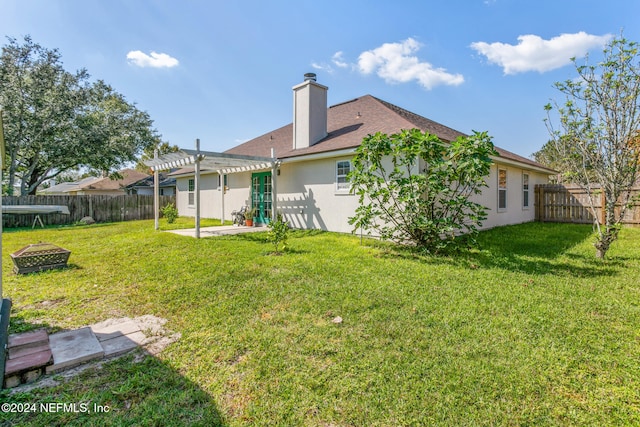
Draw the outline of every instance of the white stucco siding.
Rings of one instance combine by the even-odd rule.
[[[342,232],[352,232],[352,226],[348,224],[348,218],[354,215],[358,202],[357,196],[350,194],[348,190],[336,190],[336,167],[338,160],[351,160],[351,156],[343,157],[301,162],[283,163],[280,168],[280,176],[276,176],[278,193],[278,208],[293,227],[307,229],[318,229]]]
[[[358,205],[358,197],[347,190],[339,191],[336,186],[336,170],[338,161],[351,160],[353,156],[343,156],[323,159],[292,162],[284,162],[279,166],[280,174],[275,176],[277,192],[277,208],[293,228],[316,229],[350,233],[353,228],[347,221],[353,216]],[[535,205],[534,189],[536,184],[548,183],[548,175],[512,165],[494,163],[486,180],[488,187],[472,199],[488,208],[488,217],[482,228],[533,221],[535,214]],[[232,220],[231,212],[245,206],[251,206],[251,182],[252,172],[232,173],[227,176],[227,190],[222,201],[223,194],[218,175],[214,173],[204,174],[201,178],[201,218],[221,218],[224,204],[224,219]],[[195,216],[195,206],[188,204],[188,185],[189,177],[179,177],[177,181],[177,206],[181,216]],[[506,209],[498,210],[498,169],[506,169],[507,179]],[[529,208],[523,206],[523,173],[529,174]]]
[[[241,209],[244,206],[250,206],[251,204],[250,196],[252,172],[243,172],[241,173],[235,173],[227,175],[227,186],[228,188],[224,197],[224,202],[225,220],[232,220],[231,212]],[[222,212],[222,196],[218,194],[218,204],[219,202],[218,212]],[[220,218],[220,213],[218,213],[216,218]]]
[[[200,216],[203,218],[220,218],[220,213],[219,202],[220,198],[218,188],[218,175],[210,173],[208,174],[202,174],[200,178]],[[195,217],[195,203],[189,204],[189,179],[195,179],[192,175],[191,177],[178,177],[176,180],[176,205],[180,216]]]
[[[486,180],[488,187],[484,188],[481,195],[475,196],[473,200],[487,207],[488,211],[487,219],[483,223],[483,229],[504,225],[521,223],[534,221],[535,217],[535,198],[534,191],[535,185],[548,183],[548,175],[540,172],[498,163],[492,164],[490,174]],[[506,170],[507,183],[506,192],[506,209],[498,209],[498,169]],[[523,174],[528,174],[529,178],[529,207],[524,207],[524,200]]]

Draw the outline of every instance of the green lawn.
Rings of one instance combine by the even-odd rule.
[[[479,249],[453,257],[428,257],[387,244],[334,233],[296,232],[290,237],[286,255],[274,257],[263,233],[196,240],[153,230],[153,220],[120,224],[13,232],[3,234],[4,295],[13,298],[11,332],[23,331],[44,325],[52,331],[83,326],[110,318],[150,314],[168,319],[165,327],[183,336],[157,357],[146,356],[141,363],[129,356],[83,374],[57,387],[12,395],[0,391],[0,400],[16,402],[88,402],[112,408],[108,414],[0,414],[0,419],[23,425],[181,425],[270,426],[577,425],[640,425],[640,229],[624,229],[605,262],[595,260],[590,226],[533,223],[481,232]],[[51,242],[72,250],[70,269],[23,276],[13,275],[9,254],[27,244],[41,241]],[[344,319],[339,325],[331,321],[337,315]]]

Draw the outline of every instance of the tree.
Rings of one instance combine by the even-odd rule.
[[[574,174],[571,170],[570,165],[578,159],[580,155],[575,146],[568,138],[560,138],[557,140],[550,140],[541,147],[541,149],[533,154],[534,160],[550,168],[560,172],[562,182],[570,182],[574,181]]]
[[[640,136],[640,64],[637,44],[621,37],[613,39],[604,49],[602,61],[596,65],[588,65],[587,60],[581,66],[573,59],[579,78],[556,83],[556,87],[565,97],[564,103],[554,102],[545,106],[547,113],[546,123],[552,138],[554,149],[558,152],[566,151],[566,145],[571,147],[572,155],[564,157],[566,161],[565,166],[575,182],[587,191],[596,231],[596,258],[604,258],[611,244],[617,239],[622,220],[631,202],[631,188],[638,178],[640,162],[640,151],[637,142]],[[558,113],[560,126],[556,128],[552,125],[551,112],[555,107]],[[597,207],[604,201],[603,216],[599,217]]]
[[[27,36],[22,44],[10,37],[0,56],[0,103],[4,110],[8,170],[9,192],[19,181],[21,194],[34,194],[41,183],[67,171],[83,167],[106,171],[120,167],[127,162],[134,161],[139,153],[146,147],[157,143],[159,138],[152,126],[152,121],[146,112],[140,111],[103,81],[89,83],[89,75],[85,69],[72,73],[64,71],[59,51],[46,49],[35,43]]]
[[[353,160],[353,169],[348,176],[353,190],[359,197],[359,205],[350,221],[355,230],[376,231],[382,238],[412,243],[430,252],[437,252],[457,242],[456,236],[462,234],[472,238],[486,216],[486,208],[470,199],[486,185],[484,179],[490,173],[491,155],[497,155],[490,138],[486,132],[477,132],[467,137],[461,137],[450,143],[443,142],[435,135],[412,129],[388,136],[379,132],[364,139]]]
[[[157,145],[145,148],[138,161],[136,165],[136,169],[141,172],[146,173],[151,169],[144,163],[146,160],[150,160],[154,158],[154,154],[157,149],[158,155],[159,156],[170,153],[179,151],[179,147],[176,145],[172,145],[168,142],[164,141],[158,141]]]

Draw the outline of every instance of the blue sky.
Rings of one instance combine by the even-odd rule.
[[[636,0],[538,0],[326,1],[104,0],[0,0],[0,35],[21,39],[29,34],[37,44],[59,49],[66,69],[72,71],[85,67],[94,79],[102,79],[150,114],[165,141],[190,149],[198,137],[204,150],[221,151],[292,122],[292,86],[302,82],[304,72],[316,72],[318,82],[329,87],[329,105],[370,94],[465,133],[487,130],[494,138],[494,144],[528,157],[548,140],[544,107],[551,99],[562,100],[552,83],[576,77],[575,69],[568,59],[590,53],[590,62],[597,62],[604,42],[623,31],[626,38],[640,42],[640,2]]]

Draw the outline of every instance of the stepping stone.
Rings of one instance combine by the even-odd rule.
[[[100,342],[136,332],[140,332],[140,328],[136,322],[132,320],[125,320],[127,321],[112,324],[105,326],[97,324],[90,326],[92,331]]]
[[[129,319],[125,319],[121,322],[111,323],[106,325],[102,324],[97,324],[90,326],[93,332],[102,346],[105,352],[105,357],[109,357],[123,354],[134,349],[144,341],[147,337],[140,330],[139,325],[133,320]]]
[[[41,329],[37,330],[23,333],[13,334],[8,337],[7,347],[10,349],[16,347],[20,347],[39,346],[40,344],[48,342],[48,335],[45,329]]]
[[[24,357],[34,353],[37,353],[45,351],[50,351],[49,343],[47,338],[47,342],[40,342],[36,345],[32,344],[15,347],[8,347],[8,359],[15,359]]]
[[[6,360],[5,367],[5,376],[8,377],[15,374],[20,374],[26,371],[37,369],[39,369],[50,363],[52,358],[52,353],[48,348],[47,350],[34,353],[18,358]]]
[[[137,348],[146,338],[146,336],[142,332],[138,331],[125,335],[121,335],[117,337],[101,341],[100,343],[104,350],[105,357],[110,357],[120,355]]]
[[[46,368],[46,373],[51,373],[77,366],[85,362],[104,356],[104,351],[96,337],[89,327],[85,327],[80,329],[58,333],[49,336],[50,345],[54,363]]]

